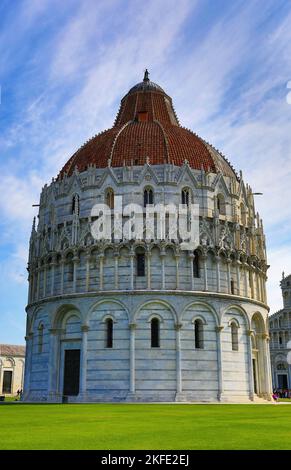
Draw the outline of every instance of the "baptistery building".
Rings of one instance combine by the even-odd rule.
[[[210,144],[180,124],[170,96],[158,85],[150,80],[147,70],[142,82],[131,88],[123,98],[113,126],[97,135],[80,147],[51,182],[43,187],[40,197],[38,218],[32,227],[28,265],[29,289],[27,310],[26,357],[24,401],[72,402],[173,401],[244,402],[271,399],[271,376],[267,319],[266,279],[267,265],[265,243],[262,221],[255,210],[253,192],[222,154]],[[99,217],[92,209],[95,204],[106,204],[113,220],[117,196],[122,196],[122,207],[132,204],[141,206],[143,219],[149,206],[199,204],[199,240],[194,249],[182,247],[179,239],[174,239],[165,231],[165,237],[145,236],[140,239],[117,237],[114,233],[109,239],[95,238],[92,227]],[[122,213],[121,223],[129,223],[131,212]]]

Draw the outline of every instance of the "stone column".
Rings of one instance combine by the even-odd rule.
[[[81,367],[80,372],[81,370],[80,379],[80,391],[83,401],[86,397],[87,389],[87,356],[88,336],[89,326],[85,325],[83,325],[81,329],[82,331],[82,339],[81,360]]]
[[[208,289],[208,285],[207,268],[207,254],[203,254],[201,257],[201,259],[203,262],[204,279],[204,290],[207,291]]]
[[[61,272],[60,274],[61,278],[60,293],[63,294],[64,292],[64,272],[65,260],[63,256],[62,257],[60,261]]]
[[[33,337],[33,333],[29,333],[25,338],[26,342],[26,356],[25,365],[24,386],[24,400],[26,400],[29,398],[30,388],[30,377],[32,361]]]
[[[116,253],[114,255],[115,264],[115,268],[114,275],[115,284],[114,286],[117,291],[119,287],[118,277],[119,279],[119,274],[118,270],[119,268],[118,263],[119,259],[119,255],[120,254]]]
[[[57,265],[55,257],[53,257],[51,265],[51,290],[50,295],[52,296],[54,295],[54,291],[55,275],[55,266]]]
[[[131,323],[129,324],[130,332],[130,388],[130,393],[131,395],[135,394],[135,331],[136,325],[135,323]]]
[[[231,259],[229,258],[226,259],[227,273],[227,280],[228,290],[228,294],[231,294],[231,286],[230,269]]]
[[[49,267],[45,264],[43,267],[43,293],[42,297],[45,298],[46,296],[46,290],[47,274],[47,267]]]
[[[73,290],[72,288],[73,293],[76,293],[77,287],[77,269],[79,261],[79,259],[77,255],[76,254],[73,258]]]
[[[29,305],[32,301],[32,276],[29,271],[28,274],[28,282],[29,286],[28,293],[28,303]]]
[[[221,291],[220,276],[220,257],[219,255],[215,257],[216,265],[216,282],[217,284],[216,289],[217,287],[217,292],[219,292]]]
[[[255,273],[253,274],[255,274],[256,284],[256,300],[261,300],[260,292],[259,279],[259,273],[257,269],[256,269]]]
[[[224,327],[221,325],[215,328],[216,333],[217,347],[217,363],[218,383],[218,393],[217,397],[220,402],[222,398],[224,390],[223,381],[223,366],[222,355],[221,334],[222,332]]]
[[[262,334],[263,353],[264,363],[265,380],[264,381],[265,385],[265,389],[264,391],[266,398],[271,399],[272,391],[271,371],[270,356],[269,341],[270,339],[268,334]]]
[[[252,402],[254,399],[254,380],[253,373],[252,354],[252,338],[253,330],[247,330],[248,342],[248,369],[249,389],[249,397]]]
[[[195,256],[193,252],[189,252],[188,255],[190,262],[190,269],[191,285],[191,290],[194,290],[195,286],[194,279],[194,267],[193,269],[194,256]]]
[[[99,254],[98,259],[99,257],[99,290],[102,291],[103,289],[103,272],[104,258],[104,254]]]
[[[151,253],[149,250],[146,254],[147,266],[147,289],[151,290]]]
[[[161,265],[161,274],[162,280],[161,278],[162,290],[166,289],[165,288],[165,258],[166,254],[165,250],[162,249],[160,253]]]
[[[31,268],[31,302],[33,302],[35,298],[35,272],[33,268]]]
[[[254,286],[253,273],[253,269],[251,265],[249,268],[250,278],[250,282],[251,294],[251,298],[254,299]]]
[[[179,275],[179,264],[180,254],[175,254],[176,268],[176,289],[178,290],[180,286],[179,287],[180,282]]]
[[[244,285],[245,297],[248,297],[248,280],[247,275],[248,277],[247,268],[247,263],[243,263],[244,271]]]
[[[24,387],[24,376],[25,366],[25,362],[23,361],[21,361],[22,366],[21,377],[21,387],[20,387],[23,391]],[[1,378],[1,365],[0,368],[0,381],[1,381],[0,383],[2,383]]]
[[[182,393],[182,382],[181,361],[181,348],[180,331],[182,326],[183,325],[178,323],[175,325],[176,335],[176,394],[176,399],[178,398],[180,393]]]
[[[32,303],[35,299],[35,282],[36,280],[35,273],[36,272],[32,271],[31,276],[31,301]]]
[[[262,302],[266,303],[265,291],[264,284],[265,283],[264,278],[264,274],[262,271],[261,278],[261,288],[262,298]]]
[[[50,335],[49,340],[49,350],[48,373],[48,397],[49,401],[54,401],[56,397],[57,375],[58,371],[57,370],[57,357],[58,345],[57,343],[58,339],[58,335],[59,329],[50,329],[49,331]]]
[[[240,295],[240,276],[241,262],[238,260],[236,260],[236,269],[237,285],[237,295]]]
[[[40,296],[40,275],[41,269],[39,265],[38,266],[36,270],[37,280],[36,298],[36,300],[39,300]]]
[[[135,255],[134,251],[131,250],[129,254],[130,260],[130,289],[133,290],[134,290],[134,267]]]
[[[86,254],[86,282],[85,286],[86,292],[89,292],[90,288],[90,266],[91,256],[90,254]]]
[[[266,286],[267,276],[265,276],[263,282],[264,297],[264,301],[267,305],[267,297]]]

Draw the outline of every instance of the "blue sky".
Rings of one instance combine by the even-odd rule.
[[[112,126],[121,98],[128,89],[142,78],[144,68],[149,67],[151,79],[161,85],[173,98],[176,111],[182,124],[196,132],[226,154],[237,170],[242,169],[245,180],[257,191],[264,192],[263,196],[257,197],[257,208],[262,216],[267,237],[269,268],[268,296],[272,312],[278,310],[282,304],[279,283],[282,271],[291,273],[291,104],[287,103],[287,84],[291,79],[291,2],[284,0],[261,1],[217,0],[150,0],[146,1],[90,0],[0,0],[0,75],[1,95],[0,118],[0,228],[1,232],[0,243],[0,343],[23,343],[25,332],[25,307],[27,298],[26,263],[32,219],[36,212],[32,205],[38,203],[41,187],[54,177],[72,152],[95,133]]]

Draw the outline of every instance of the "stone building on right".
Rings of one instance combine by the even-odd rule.
[[[270,349],[273,386],[274,389],[291,389],[291,364],[288,364],[287,356],[291,351],[291,274],[285,277],[284,272],[280,284],[282,290],[283,302],[283,308],[269,317]]]

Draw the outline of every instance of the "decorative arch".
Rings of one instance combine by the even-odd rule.
[[[201,322],[203,325],[207,325],[207,321],[205,319],[202,315],[196,315],[192,318],[191,323],[193,323],[194,324],[196,320],[201,321]]]
[[[178,323],[178,316],[174,308],[174,307],[167,302],[163,300],[157,299],[152,299],[141,304],[137,309],[133,315],[133,320],[131,321],[135,322],[141,310],[147,307],[148,305],[153,304],[158,304],[163,306],[167,308],[171,313],[175,322]]]
[[[157,319],[162,323],[164,322],[164,320],[160,314],[156,313],[153,313],[148,317],[147,322],[149,323],[154,319],[156,318]]]
[[[77,317],[80,322],[82,325],[82,319],[80,315],[78,310],[72,310],[67,312],[66,312],[61,320],[61,329],[63,329],[65,330],[70,319]]]
[[[29,334],[33,333],[33,331],[34,323],[37,317],[38,313],[42,311],[44,309],[41,307],[36,307],[33,312],[31,316],[28,315],[27,318],[27,334]]]
[[[232,311],[234,310],[243,315],[244,321],[245,319],[247,329],[250,330],[251,328],[250,320],[248,315],[244,308],[239,305],[233,304],[224,309],[222,313],[221,322],[223,322],[224,317],[227,313],[231,313],[231,309]]]
[[[5,357],[4,361],[3,366],[7,368],[7,367],[14,368],[16,364],[14,358],[12,356],[9,356]],[[6,365],[5,363],[7,362],[11,364],[10,365]]]
[[[234,323],[238,329],[239,328],[241,327],[241,326],[239,322],[236,318],[231,318],[228,322],[228,326],[231,327]]]
[[[100,321],[100,323],[106,323],[107,320],[112,320],[114,324],[118,322],[113,314],[109,313],[110,314],[105,314]]]
[[[91,306],[88,312],[85,316],[84,323],[86,325],[88,325],[92,314],[98,307],[105,303],[113,303],[119,306],[123,309],[127,316],[128,322],[130,318],[130,314],[127,308],[121,301],[114,299],[110,298],[106,298],[98,301]],[[107,315],[106,313],[105,317]]]
[[[267,331],[267,329],[265,321],[261,313],[257,311],[258,312],[254,312],[251,317],[251,325],[252,329],[254,329],[257,334],[265,334]]]
[[[184,315],[190,308],[201,307],[206,308],[213,316],[215,320],[216,326],[219,326],[220,324],[219,316],[213,306],[207,303],[208,302],[195,301],[186,305],[183,310],[180,316],[181,321],[182,320]]]
[[[66,323],[66,322],[70,316],[74,315],[78,317],[82,324],[82,315],[79,309],[75,305],[71,304],[66,304],[59,307],[52,317],[52,327],[53,329],[58,328],[62,328]]]

